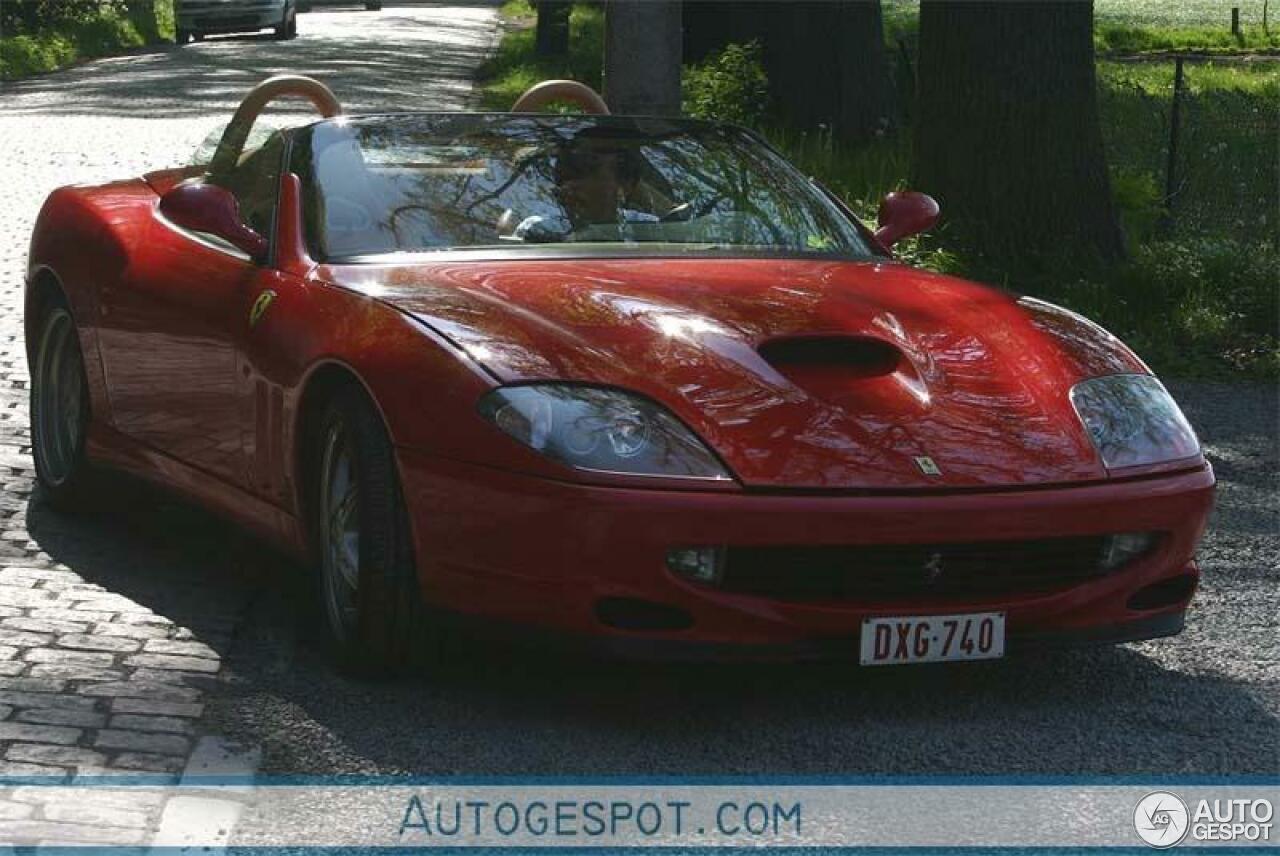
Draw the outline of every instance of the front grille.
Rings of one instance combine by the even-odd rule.
[[[178,12],[193,15],[248,16],[262,15],[283,10],[284,6],[279,0],[237,0],[237,2],[191,2],[187,1],[180,4]]]
[[[205,28],[209,29],[242,27],[247,28],[258,28],[260,22],[258,18],[248,17],[227,17],[223,18],[197,18],[195,21],[197,28]]]
[[[914,545],[728,547],[720,587],[727,591],[787,601],[888,601],[904,599],[955,600],[984,595],[1037,593],[1064,589],[1114,571],[1102,563],[1110,535],[1015,541]]]

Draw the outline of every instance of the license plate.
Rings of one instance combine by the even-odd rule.
[[[888,617],[870,618],[863,621],[860,646],[860,661],[862,665],[881,665],[993,659],[1003,657],[1005,637],[1005,613],[980,613],[972,614]]]

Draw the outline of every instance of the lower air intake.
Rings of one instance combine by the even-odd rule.
[[[1118,571],[1105,565],[1113,536],[1097,536],[975,543],[793,547],[789,546],[728,547],[720,589],[786,601],[891,601],[907,599],[958,600],[1000,594],[1025,594],[1060,590]]]

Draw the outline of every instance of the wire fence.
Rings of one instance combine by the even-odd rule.
[[[1159,210],[1158,224],[1162,232],[1178,235],[1227,235],[1248,241],[1275,241],[1280,234],[1280,106],[1273,92],[1199,84],[1196,76],[1214,74],[1212,66],[1178,57],[1153,67],[1151,71],[1169,69],[1169,87],[1155,91],[1141,84],[1112,82],[1100,88],[1100,110],[1109,163],[1117,176],[1121,194],[1136,186],[1145,187]]]

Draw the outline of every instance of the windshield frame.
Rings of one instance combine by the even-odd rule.
[[[330,265],[401,264],[417,260],[450,261],[647,258],[771,259],[819,261],[882,261],[888,257],[871,232],[837,196],[800,170],[758,132],[735,124],[681,117],[637,116],[590,116],[579,114],[519,114],[497,111],[410,111],[373,113],[324,119],[288,130],[287,169],[299,175],[304,189],[299,213],[304,219],[302,234],[314,262]],[[615,123],[650,122],[695,129],[712,129],[733,131],[779,165],[791,180],[808,189],[810,203],[818,206],[834,221],[847,227],[861,247],[826,252],[759,245],[644,241],[537,243],[509,245],[467,245],[349,254],[327,254],[321,248],[315,225],[307,215],[312,189],[297,160],[299,152],[309,152],[313,132],[322,126],[364,124],[385,120],[391,121],[464,119],[472,117],[576,121],[587,121],[605,127]]]

